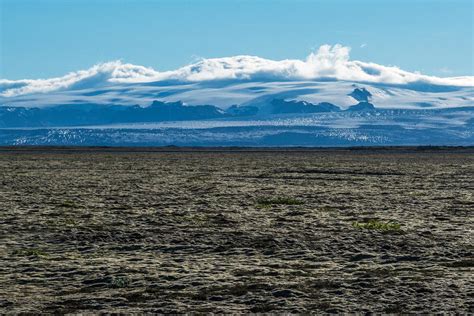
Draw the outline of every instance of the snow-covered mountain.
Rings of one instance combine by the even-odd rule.
[[[399,68],[349,60],[348,48],[337,45],[333,47],[323,46],[305,60],[274,61],[251,56],[242,56],[203,60],[173,71],[160,72],[150,68],[117,62],[102,64],[58,78],[30,80],[0,80],[0,144],[44,144],[157,145],[173,144],[186,145],[320,145],[395,144],[474,144],[474,77],[441,78],[403,71]]]

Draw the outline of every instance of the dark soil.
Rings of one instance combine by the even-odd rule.
[[[366,312],[395,313],[474,312],[473,212],[474,208],[474,151],[470,149],[443,149],[279,150],[114,149],[75,149],[7,148],[0,151],[0,313],[41,312],[157,312],[161,313],[206,312]]]

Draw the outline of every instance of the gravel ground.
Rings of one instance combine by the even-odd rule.
[[[206,312],[305,312],[334,313],[347,311],[393,313],[474,312],[473,236],[474,186],[474,149],[432,149],[286,150],[250,150],[144,149],[2,148],[0,154],[0,313],[39,312],[157,312],[161,313]]]

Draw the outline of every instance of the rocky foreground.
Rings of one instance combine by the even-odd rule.
[[[473,272],[474,148],[429,148],[310,150],[202,150],[194,149],[2,148],[0,154],[0,313],[39,312],[53,313],[108,312],[149,312],[170,313],[193,312],[301,312],[334,313],[347,311],[393,313],[474,312],[474,281]]]

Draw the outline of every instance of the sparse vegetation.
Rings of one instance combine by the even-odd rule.
[[[66,219],[64,219],[64,225],[69,226],[76,226],[77,224],[77,223],[74,219],[68,218]]]
[[[70,227],[74,227],[78,225],[77,221],[71,218],[66,218],[62,219],[55,219],[46,221],[46,224],[51,227],[55,228],[58,227],[62,227],[66,226]]]
[[[353,222],[352,225],[353,227],[361,229],[375,230],[386,231],[400,231],[401,229],[401,224],[393,222],[384,222],[377,220],[370,220],[367,222]]]
[[[129,286],[131,282],[129,278],[125,276],[116,276],[118,277],[113,277],[110,282],[110,287],[115,288],[125,288]]]
[[[300,205],[304,204],[304,202],[300,200],[294,198],[288,197],[279,197],[275,198],[261,198],[257,200],[257,206],[265,208],[266,207],[270,207],[274,205]]]
[[[48,255],[44,250],[37,248],[29,248],[25,249],[18,249],[13,251],[14,256],[15,255],[29,257],[47,257]]]
[[[187,214],[181,215],[178,217],[180,221],[198,226],[202,226],[209,222],[209,217],[207,214],[203,214],[199,213],[200,214]]]

